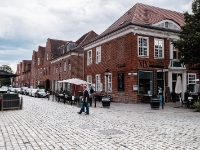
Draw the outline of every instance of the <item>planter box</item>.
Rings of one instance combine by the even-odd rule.
[[[103,106],[107,106],[110,107],[110,97],[102,97],[102,104]]]

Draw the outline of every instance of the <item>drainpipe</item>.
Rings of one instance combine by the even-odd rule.
[[[79,50],[78,53],[78,61],[77,65],[78,63],[77,70],[77,78],[79,78],[79,71],[78,73],[79,67]]]

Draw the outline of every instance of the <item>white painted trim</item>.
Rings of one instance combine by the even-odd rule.
[[[56,58],[56,59],[51,61],[51,64],[55,63],[61,60],[68,58],[73,55],[74,56],[78,56],[78,53],[72,52],[71,51],[71,55],[62,56],[58,58]],[[79,56],[84,55],[82,54],[80,55],[79,53]]]
[[[100,39],[89,44],[83,47],[85,52],[85,50],[93,49],[91,48],[96,47],[98,46],[102,44],[117,38],[125,35],[130,33],[143,35],[148,36],[153,36],[159,38],[175,39],[179,39],[178,34],[176,33],[164,31],[154,29],[150,29],[142,27],[140,27],[135,25],[131,25],[129,26],[124,28],[110,34],[101,38]]]

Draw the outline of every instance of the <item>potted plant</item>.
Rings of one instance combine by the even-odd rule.
[[[199,113],[200,109],[200,100],[199,100],[195,102],[194,105],[194,106],[197,112],[198,111]]]

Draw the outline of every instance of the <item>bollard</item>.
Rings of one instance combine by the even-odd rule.
[[[21,99],[20,108],[22,111],[23,103],[23,97],[21,95]]]
[[[47,97],[49,101],[50,93],[47,93]]]
[[[95,109],[96,107],[96,97],[94,98],[95,100]]]

